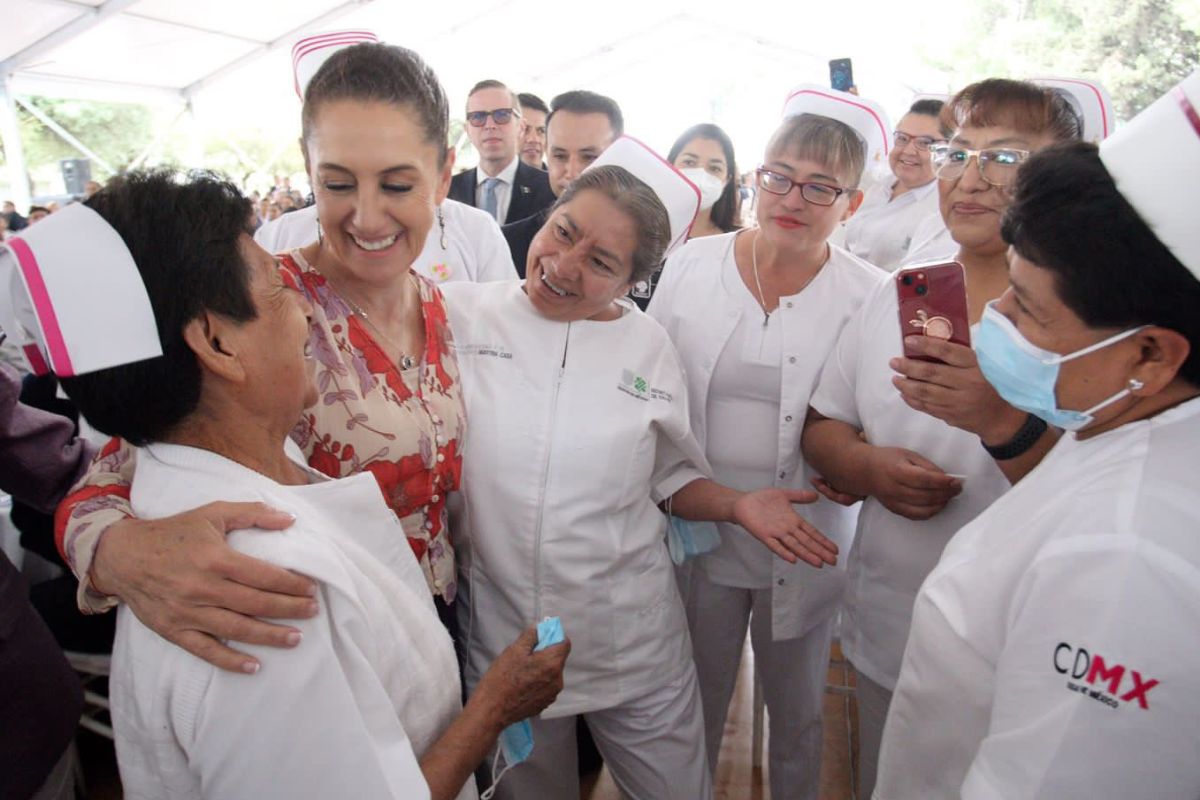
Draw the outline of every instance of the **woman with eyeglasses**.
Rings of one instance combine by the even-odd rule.
[[[1009,250],[1009,288],[985,312],[974,342],[984,373],[1006,400],[1068,430],[1038,467],[953,538],[921,588],[885,733],[875,798],[896,798],[1200,798],[1200,647],[1200,502],[1200,355],[1200,242],[1195,221],[1200,185],[1200,72],[1196,72],[1098,146],[1074,141],[1043,149],[1021,167],[1001,229]]]
[[[926,218],[938,216],[937,196],[930,152],[933,146],[944,143],[950,132],[942,128],[939,118],[943,103],[935,99],[920,99],[913,103],[909,110],[900,120],[893,134],[893,146],[888,155],[889,165],[895,180],[881,182],[866,192],[861,208],[845,225],[845,247],[853,254],[885,270],[891,270],[905,261],[916,229]]]
[[[840,633],[843,651],[856,670],[860,728],[859,784],[870,797],[888,705],[898,675],[917,591],[952,535],[1010,488],[1002,464],[980,446],[977,437],[912,408],[896,390],[894,364],[902,352],[895,281],[883,280],[842,334],[814,389],[802,443],[805,457],[836,489],[865,498],[848,564],[848,583]],[[1001,216],[1011,201],[1009,191],[1019,166],[1031,153],[1058,141],[1078,138],[1079,128],[1066,103],[1054,92],[1030,83],[995,79],[967,86],[943,108],[942,122],[955,130],[948,144],[932,148],[942,214],[959,247],[958,258],[965,270],[970,322],[978,324],[986,304],[1001,295],[1008,283],[1007,248],[1000,231]],[[1002,444],[1014,434],[1009,431],[990,443]]]
[[[799,437],[810,390],[843,325],[882,276],[878,269],[826,241],[837,226],[855,212],[863,198],[858,186],[868,155],[883,149],[887,131],[875,106],[857,97],[816,87],[799,89],[787,105],[789,114],[770,140],[758,177],[757,228],[691,240],[669,259],[648,312],[664,325],[683,360],[694,431],[720,483],[744,490],[759,486],[806,488],[812,475],[799,454]],[[714,770],[748,626],[769,713],[771,795],[779,800],[817,797],[821,756],[821,700],[827,670],[833,618],[842,590],[844,572],[777,560],[737,524],[719,523],[720,545],[686,565],[681,578],[703,701],[709,761]],[[801,513],[844,548],[850,532],[845,510],[824,497]]]

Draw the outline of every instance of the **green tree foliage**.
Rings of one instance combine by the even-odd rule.
[[[1166,0],[976,0],[971,4],[956,8],[955,15],[970,15],[960,34],[926,50],[926,61],[955,77],[958,86],[985,77],[1046,75],[1093,78],[1102,83],[1112,96],[1118,118],[1127,120],[1200,66],[1200,20],[1195,3]]]
[[[152,141],[153,115],[146,107],[138,105],[34,97],[29,102],[51,118],[118,170],[136,158],[141,150]],[[19,122],[26,162],[31,168],[56,162],[61,159],[83,157],[81,153],[23,108],[18,107]],[[92,163],[92,175],[100,181],[110,177],[99,164]]]

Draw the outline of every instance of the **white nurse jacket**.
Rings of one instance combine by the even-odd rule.
[[[666,543],[666,519],[656,504],[709,470],[689,425],[687,391],[678,357],[661,326],[622,299],[623,317],[610,321],[555,322],[541,317],[515,282],[443,285],[462,379],[468,419],[459,512],[451,525],[462,578],[457,601],[466,653],[465,680],[473,688],[496,656],[530,624],[546,616],[559,616],[573,647],[566,666],[564,691],[543,716],[553,718],[611,707],[661,688],[692,668],[690,638]]]
[[[831,244],[829,261],[800,294],[783,298],[776,312],[784,326],[777,456],[774,487],[812,489],[809,479],[815,474],[802,460],[799,443],[808,405],[822,368],[847,320],[854,314],[873,287],[888,277],[881,270]],[[730,252],[736,233],[693,239],[670,257],[647,313],[660,321],[678,350],[686,370],[693,429],[702,448],[706,440],[706,407],[714,368],[743,312],[722,284],[722,269],[736,269]],[[837,610],[845,583],[845,565],[854,531],[854,512],[822,498],[815,503],[799,507],[798,512],[840,545],[839,566],[817,569],[799,561],[794,565],[778,558],[772,558],[772,636],[778,641],[802,636]]]
[[[875,798],[1200,798],[1200,470],[1200,398],[1153,416],[1082,441],[1067,433],[1041,464],[952,539],[918,594],[910,637],[885,728]]]

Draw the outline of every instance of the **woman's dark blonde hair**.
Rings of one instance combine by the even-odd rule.
[[[784,155],[821,164],[834,175],[840,176],[847,188],[857,188],[860,183],[866,160],[866,144],[854,130],[844,123],[827,117],[811,114],[802,114],[785,119],[773,135],[766,149],[768,159],[775,155]]]
[[[637,236],[632,261],[631,282],[645,280],[659,268],[671,239],[670,224],[668,212],[655,191],[627,170],[617,165],[605,165],[587,169],[570,185],[557,202],[555,208],[567,204],[582,191],[596,191],[613,201],[633,221]]]

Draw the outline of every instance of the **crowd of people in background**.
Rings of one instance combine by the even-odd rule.
[[[860,796],[891,800],[963,797],[1196,797],[1200,600],[1200,486],[1192,466],[1200,439],[1200,241],[1194,221],[1200,170],[1200,72],[1112,136],[1104,87],[1082,79],[982,79],[944,97],[916,96],[896,119],[864,96],[802,83],[785,98],[766,149],[749,157],[714,123],[689,124],[662,155],[630,135],[617,100],[583,88],[543,99],[488,77],[459,102],[478,165],[458,170],[448,136],[451,102],[421,56],[361,31],[307,36],[293,50],[309,196],[283,176],[248,196],[220,175],[157,169],[117,176],[67,207],[3,205],[0,277],[47,275],[46,287],[3,313],[8,360],[34,374],[0,371],[0,485],[40,513],[34,540],[73,574],[34,614],[1,561],[0,647],[0,795],[37,799],[71,797],[69,744],[79,699],[56,647],[112,651],[112,715],[126,797],[578,798],[581,745],[597,748],[623,796],[647,800],[711,798],[742,648],[749,641],[768,714],[770,796],[812,800],[820,787],[823,685],[835,636],[857,674]],[[96,268],[141,286],[117,320],[70,297],[69,260],[48,241],[92,229]],[[902,289],[936,271],[954,276],[963,308],[908,320]],[[159,355],[121,358],[117,341],[140,323],[157,332]],[[79,325],[57,327],[68,306],[88,322],[103,357],[85,365]],[[78,415],[113,439],[98,450],[78,437]],[[83,639],[75,606],[108,625]],[[543,636],[554,617],[566,638]]]

